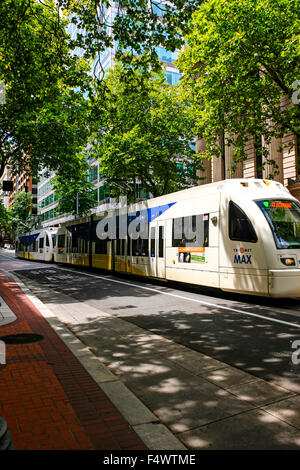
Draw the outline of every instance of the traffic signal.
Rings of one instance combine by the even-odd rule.
[[[2,190],[4,191],[13,192],[13,181],[4,180],[2,186]]]

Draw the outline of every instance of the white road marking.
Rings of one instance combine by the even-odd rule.
[[[224,310],[254,317],[281,324],[298,328],[300,328],[299,324],[288,322],[281,320],[249,312],[220,305],[213,303],[191,298],[176,294],[161,291],[150,287],[142,286],[132,283],[119,280],[113,279],[98,275],[81,272],[79,274],[83,275],[101,279],[111,282],[117,283],[138,288],[154,292],[160,294],[169,296],[185,300],[202,304],[208,306],[218,308]],[[59,269],[70,272],[76,274],[73,270],[56,266],[58,270]],[[5,255],[9,258],[13,258],[10,256]],[[3,252],[0,253],[3,255]]]
[[[103,276],[81,272],[80,274],[105,280],[108,282],[112,282],[142,289],[169,296],[185,300],[202,304],[207,306],[214,307],[228,311],[250,316],[255,317],[269,321],[299,328],[300,328],[299,324],[288,322],[281,320],[249,312],[220,305],[213,303],[191,298],[176,294],[161,291],[153,288],[137,285],[133,283],[109,278]],[[74,273],[74,271],[67,268],[58,267],[60,269]]]

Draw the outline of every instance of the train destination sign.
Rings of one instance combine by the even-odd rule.
[[[290,209],[292,208],[292,204],[291,202],[277,201],[263,201],[263,204],[265,208],[286,208]]]

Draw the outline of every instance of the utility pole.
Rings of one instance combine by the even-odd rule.
[[[75,219],[78,219],[79,217],[79,194],[77,190],[76,197],[76,210]]]

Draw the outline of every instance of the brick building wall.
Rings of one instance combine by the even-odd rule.
[[[232,165],[233,148],[225,146],[224,159],[214,157],[210,160],[203,160],[204,170],[199,172],[199,184],[204,184],[230,178],[255,178],[262,177],[267,179],[271,178],[285,185],[294,196],[300,200],[300,157],[299,152],[300,144],[294,134],[286,133],[282,139],[272,138],[270,144],[265,144],[264,139],[261,139],[261,146],[267,145],[268,147],[270,158],[276,162],[277,168],[263,160],[263,170],[259,171],[260,162],[257,154],[257,150],[254,137],[250,136],[246,148],[247,159],[243,162],[237,164],[234,175],[229,169]],[[197,140],[196,145],[197,152],[205,149],[205,142],[202,138]],[[283,98],[281,102],[281,109],[292,105],[287,98]],[[275,176],[275,170],[279,173]]]
[[[21,173],[13,176],[11,173],[9,179],[14,182],[13,183],[13,191],[9,196],[9,206],[13,205],[14,195],[19,191],[25,191],[27,187],[27,192],[32,192],[32,177],[27,175],[25,171]]]

